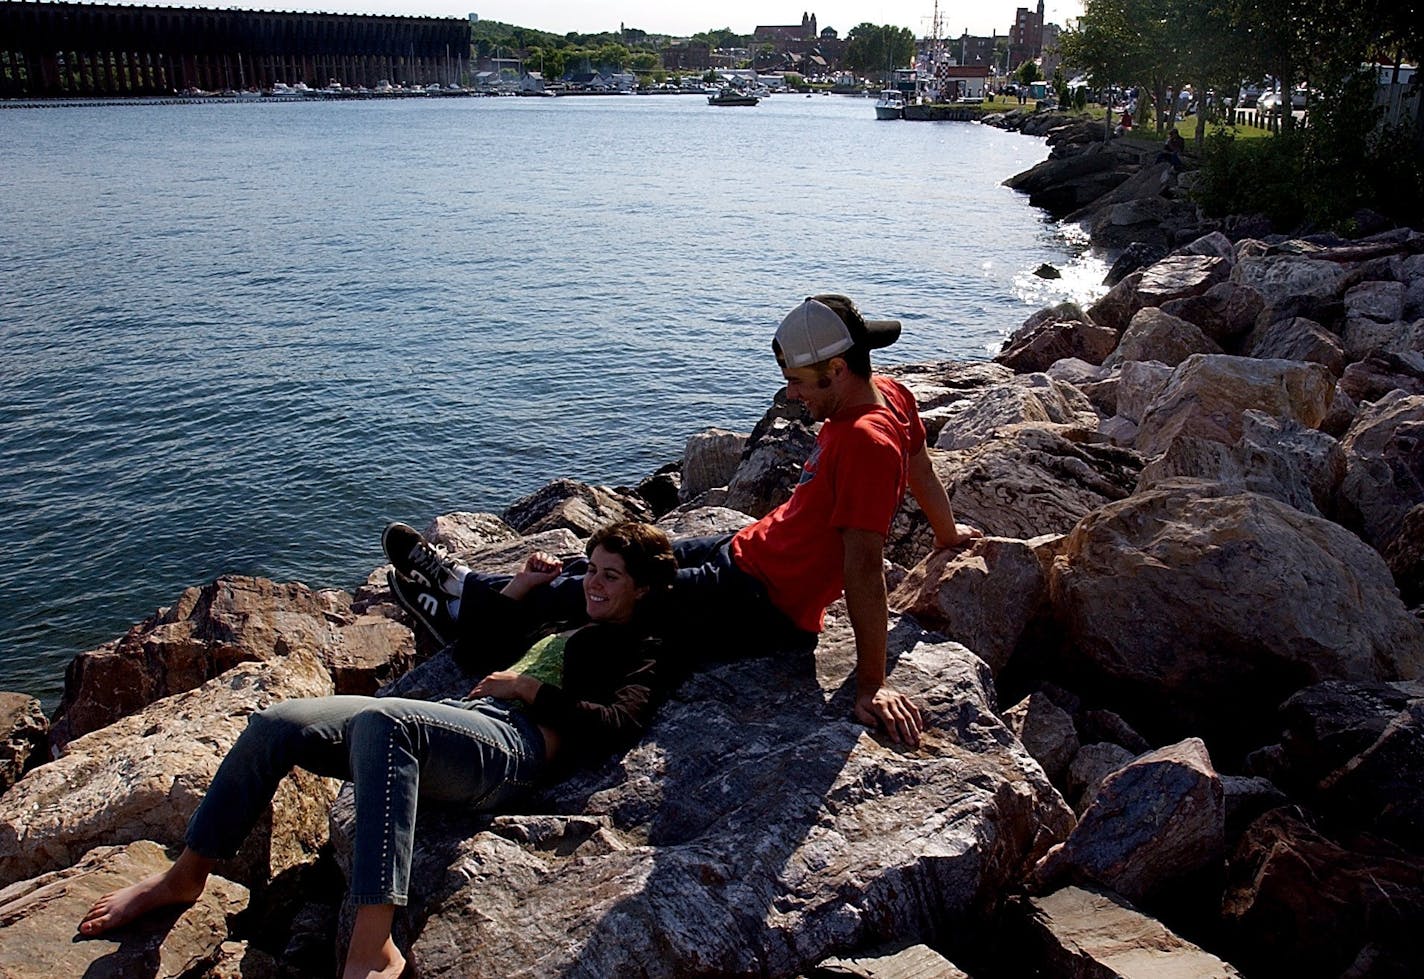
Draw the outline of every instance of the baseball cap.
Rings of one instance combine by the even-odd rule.
[[[893,344],[900,336],[901,326],[899,320],[866,320],[849,297],[833,294],[824,294],[807,298],[783,319],[774,337],[784,367],[803,368],[845,353],[856,346],[877,349]]]

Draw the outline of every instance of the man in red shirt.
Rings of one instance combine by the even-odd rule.
[[[922,722],[917,706],[886,681],[887,605],[883,560],[885,536],[908,487],[935,531],[935,548],[958,547],[982,532],[956,522],[944,487],[934,472],[925,445],[925,432],[912,394],[899,383],[871,372],[869,352],[898,340],[901,325],[896,321],[866,321],[850,299],[833,294],[808,298],[783,319],[773,343],[790,399],[802,401],[813,419],[822,423],[816,446],[789,501],[732,537],[729,548],[735,565],[762,583],[772,604],[803,631],[820,632],[826,607],[844,591],[857,649],[855,716],[864,723],[882,725],[894,741],[917,744]]]
[[[823,423],[813,452],[790,499],[758,521],[729,536],[682,540],[673,545],[678,564],[667,632],[720,655],[753,655],[814,647],[827,607],[844,591],[857,650],[855,717],[865,724],[882,727],[894,742],[917,745],[923,721],[916,704],[886,681],[888,615],[883,559],[885,536],[908,487],[935,531],[935,548],[956,548],[982,532],[955,520],[945,488],[934,473],[925,445],[925,433],[912,393],[895,381],[872,374],[868,352],[892,344],[900,335],[899,321],[865,321],[852,301],[840,295],[820,295],[805,300],[783,319],[772,343],[791,399],[803,402],[812,418]],[[468,569],[437,552],[406,527],[386,549],[397,570],[392,584],[397,599],[443,640],[479,634],[479,622],[462,619],[458,601]],[[582,606],[576,566],[543,591],[549,604],[547,619],[571,619]]]

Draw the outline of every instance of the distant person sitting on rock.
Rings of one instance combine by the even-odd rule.
[[[857,650],[853,715],[868,726],[880,725],[894,742],[917,745],[923,720],[914,702],[886,682],[888,613],[883,565],[885,539],[907,488],[913,493],[933,530],[935,548],[959,547],[982,532],[956,522],[945,488],[933,470],[914,396],[902,385],[871,373],[870,351],[894,343],[900,333],[899,321],[866,321],[849,298],[821,294],[804,301],[783,319],[772,343],[791,400],[800,401],[822,428],[790,500],[736,534],[679,541],[673,548],[680,565],[670,597],[669,638],[675,629],[687,646],[722,655],[753,655],[814,647],[828,606],[844,592]],[[465,628],[463,581],[469,570],[424,543],[407,556],[388,552],[394,562],[420,566],[431,589],[397,597],[442,638],[457,638]],[[577,607],[559,596],[577,592],[577,575],[544,591],[550,619],[566,617]]]
[[[357,908],[343,979],[396,979],[407,965],[390,936],[395,906],[406,904],[418,799],[453,803],[471,810],[492,810],[529,789],[557,757],[562,768],[572,760],[593,758],[640,735],[666,688],[659,643],[648,628],[643,600],[670,584],[676,566],[665,534],[647,524],[623,523],[602,528],[590,538],[581,586],[588,624],[569,634],[529,641],[543,629],[525,599],[543,589],[563,569],[558,558],[535,552],[499,592],[475,578],[463,591],[468,615],[479,615],[483,641],[457,650],[470,674],[481,677],[465,698],[439,701],[341,696],[287,700],[254,714],[216,773],[207,794],[188,824],[185,848],[169,870],[98,899],[78,927],[84,937],[107,933],[155,907],[196,901],[216,860],[233,856],[270,803],[282,777],[295,766],[355,783],[355,822],[349,895]]]
[[[1184,166],[1180,155],[1185,149],[1185,143],[1177,129],[1173,127],[1167,138],[1163,150],[1159,152],[1154,162],[1156,163],[1167,162],[1171,164],[1174,170],[1180,171]]]
[[[1114,135],[1121,136],[1132,131],[1134,123],[1133,115],[1130,109],[1124,109],[1121,114],[1119,122],[1117,126],[1114,130]]]

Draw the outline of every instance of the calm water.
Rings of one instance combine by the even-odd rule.
[[[4,364],[0,384],[0,687],[56,700],[68,659],[115,636],[187,587],[232,571],[350,588],[380,562],[379,529],[392,518],[419,524],[448,509],[498,510],[556,475],[628,485],[679,454],[686,436],[710,424],[749,430],[779,383],[768,339],[784,310],[814,291],[849,292],[870,314],[902,317],[906,336],[878,362],[985,358],[1038,304],[1092,293],[1103,267],[999,181],[1044,158],[1042,141],[968,124],[876,123],[868,100],[778,96],[752,109],[713,109],[697,98],[495,99],[0,111],[0,327]],[[1028,273],[1045,260],[1067,268],[1066,280],[1047,284]]]

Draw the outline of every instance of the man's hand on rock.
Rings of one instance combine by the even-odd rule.
[[[882,728],[895,743],[918,747],[923,723],[920,711],[909,697],[885,684],[873,691],[858,695],[854,708],[854,715],[858,721],[869,726]]]
[[[964,546],[970,541],[984,536],[983,531],[971,525],[957,522],[954,526],[956,536],[954,540],[948,540],[936,535],[934,542],[934,550],[952,549]]]

